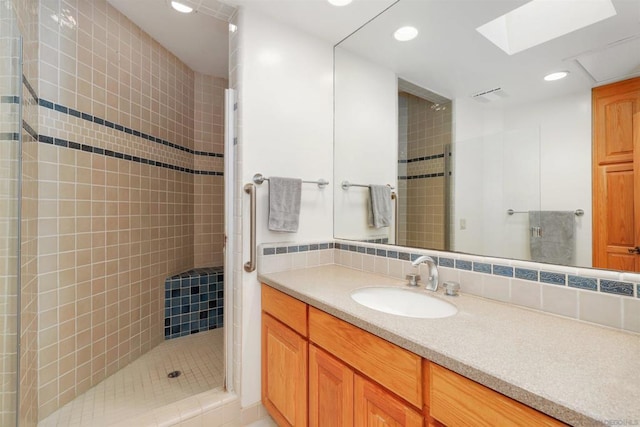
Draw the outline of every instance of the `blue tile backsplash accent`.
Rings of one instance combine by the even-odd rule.
[[[561,273],[557,273],[544,271],[540,271],[540,282],[551,284],[560,285],[566,285],[566,275]]]
[[[571,287],[590,290],[597,291],[597,279],[577,276],[572,275],[568,275],[568,286]]]
[[[491,274],[492,267],[491,264],[486,263],[474,262],[473,265],[473,271],[481,273]]]
[[[194,269],[165,279],[165,311],[164,330],[165,340],[217,328],[223,327],[224,293],[224,280],[223,267],[211,267]]]
[[[499,265],[493,265],[493,274],[496,275],[508,277],[513,277],[513,267],[509,266]]]
[[[625,282],[621,282],[617,281],[600,279],[600,288],[601,292],[603,292],[627,296],[633,296],[633,284]]]
[[[438,265],[442,267],[445,267],[454,268],[454,260],[450,258],[442,257],[440,257],[438,261]]]
[[[519,268],[515,267],[515,277],[519,279],[522,279],[532,281],[538,281],[539,278],[538,271],[529,269]]]
[[[429,254],[437,263],[439,267],[471,271],[478,273],[490,274],[542,283],[566,286],[588,291],[609,293],[621,296],[640,297],[640,283],[635,283],[595,278],[564,273],[537,270],[533,264],[531,269],[487,262],[476,262],[463,257],[457,259]],[[378,247],[362,246],[362,244],[379,243],[375,241],[366,242],[350,242],[349,244],[340,242],[330,242],[326,243],[293,245],[289,244],[273,244],[262,249],[262,255],[269,256],[298,252],[334,249],[359,253],[365,255],[381,257],[403,261],[414,261],[425,253],[411,252],[411,248],[386,249]],[[597,277],[597,270],[593,270],[593,275]],[[598,288],[598,279],[601,284]]]
[[[457,269],[468,270],[472,270],[472,263],[471,261],[461,260],[455,260],[455,266]]]

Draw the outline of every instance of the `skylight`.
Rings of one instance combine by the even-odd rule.
[[[533,0],[475,29],[510,56],[514,54],[575,31],[616,15],[616,11],[611,0]]]

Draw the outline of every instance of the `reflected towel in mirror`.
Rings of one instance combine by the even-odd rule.
[[[368,212],[368,226],[378,228],[387,227],[391,225],[392,221],[391,190],[389,186],[385,185],[369,185]]]
[[[574,235],[575,223],[575,211],[529,211],[529,223],[530,227],[540,227],[541,231],[541,237],[530,236],[531,261],[568,265],[572,265],[573,261],[575,249],[575,239]]]
[[[270,231],[293,232],[298,232],[301,200],[301,190],[302,180],[300,179],[277,177],[269,177],[269,214],[268,227]]]

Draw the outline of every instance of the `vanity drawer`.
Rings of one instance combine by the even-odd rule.
[[[476,427],[511,426],[565,426],[561,422],[460,375],[440,366],[430,363],[429,381],[430,395],[429,410],[432,417],[445,425],[452,426],[472,426]]]
[[[422,394],[421,383],[422,373],[420,357],[385,340],[312,307],[309,307],[309,339],[346,363],[418,408],[422,408]]]
[[[307,304],[304,303],[262,283],[262,310],[280,321],[304,337],[308,337],[307,316]]]

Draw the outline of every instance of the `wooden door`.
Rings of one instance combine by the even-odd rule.
[[[354,382],[354,420],[355,426],[362,427],[423,427],[423,418],[421,414],[412,408],[412,407],[378,385],[365,379],[359,375],[355,375]]]
[[[352,370],[339,360],[313,345],[309,346],[309,425],[313,427],[338,426],[347,427],[353,426],[353,387],[354,375]]]
[[[262,403],[279,426],[307,426],[307,360],[308,344],[301,336],[263,311],[262,316]]]
[[[593,91],[593,267],[640,272],[640,241],[640,77],[592,89]]]

